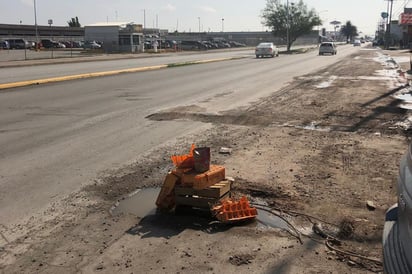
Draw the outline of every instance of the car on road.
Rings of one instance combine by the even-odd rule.
[[[256,58],[267,56],[273,57],[275,56],[279,56],[279,50],[275,44],[271,42],[263,42],[265,43],[261,43],[256,46],[255,51]]]
[[[398,197],[398,202],[394,205],[386,212],[383,236],[383,252],[385,273],[391,274],[394,273],[412,273],[412,143],[411,143],[401,161],[397,187]]]
[[[319,47],[319,55],[329,54],[334,55],[338,54],[337,53],[337,49],[335,43],[331,42],[322,42]]]
[[[361,41],[357,39],[355,41],[354,39],[353,46],[361,46]]]

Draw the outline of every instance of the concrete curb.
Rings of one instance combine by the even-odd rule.
[[[234,57],[202,60],[185,62],[181,63],[175,63],[159,65],[126,69],[110,71],[89,73],[73,75],[41,79],[16,82],[0,84],[0,90],[36,85],[51,83],[55,83],[65,81],[82,79],[98,77],[109,76],[126,73],[132,73],[163,69],[166,68],[171,68],[190,65],[211,63],[224,61],[235,60],[246,58],[246,56],[242,56],[240,57]]]

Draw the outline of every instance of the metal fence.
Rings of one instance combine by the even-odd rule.
[[[28,41],[28,47],[24,49],[6,49],[0,48],[0,62],[29,60],[42,59],[66,58],[77,57],[87,55],[88,51],[87,51],[82,48],[74,48],[70,46],[79,41],[82,37],[39,37],[39,41],[42,39],[48,39],[56,41],[65,43],[65,48],[36,48],[35,38],[31,36],[27,37],[17,37],[1,36],[0,41],[11,39],[23,39]]]

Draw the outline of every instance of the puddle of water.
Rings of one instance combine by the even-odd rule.
[[[284,229],[289,230],[289,226],[288,225],[284,220],[280,218],[275,215],[263,210],[257,208],[258,214],[256,217],[257,221],[267,227]]]
[[[131,194],[123,200],[119,201],[116,205],[111,208],[111,214],[115,216],[121,214],[131,214],[135,215],[140,218],[142,218],[150,214],[154,214],[156,211],[156,207],[155,202],[160,191],[160,188],[148,188],[146,189],[141,189]]]

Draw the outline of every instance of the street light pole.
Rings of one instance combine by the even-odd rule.
[[[37,17],[36,4],[36,0],[34,0],[34,11],[35,27],[36,43],[36,48],[40,48],[38,47],[39,43],[38,30],[37,21]]]
[[[220,19],[222,20],[222,32],[224,32],[224,18]]]
[[[198,17],[198,21],[199,33],[201,32],[200,23],[200,17]]]

